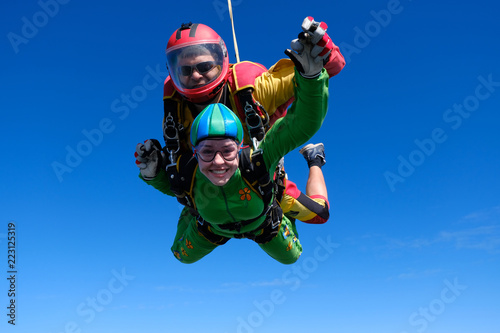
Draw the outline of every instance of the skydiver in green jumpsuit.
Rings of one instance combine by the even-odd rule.
[[[243,136],[243,127],[237,116],[222,104],[213,104],[208,106],[197,116],[192,125],[190,138],[198,163],[194,176],[192,195],[199,219],[191,219],[189,223],[179,223],[172,250],[176,258],[183,263],[192,263],[198,261],[217,247],[232,238],[252,238],[263,250],[280,263],[289,264],[296,262],[302,252],[294,222],[283,215],[274,197],[269,201],[265,201],[259,191],[249,184],[242,175],[240,164]],[[320,128],[327,113],[328,101],[328,75],[321,64],[315,63],[310,54],[310,50],[307,44],[303,53],[288,53],[296,65],[295,84],[295,100],[285,117],[278,119],[258,146],[265,166],[272,179],[276,166],[283,156],[307,142]],[[166,194],[173,196],[162,162],[165,158],[160,147],[151,140],[147,140],[144,144],[139,144],[136,149],[141,170],[141,177],[145,182]],[[179,170],[184,166],[178,165]]]

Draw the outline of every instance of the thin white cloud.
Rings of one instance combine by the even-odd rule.
[[[483,250],[494,253],[500,253],[500,225],[486,225],[477,227],[457,230],[448,230],[442,231],[434,237],[427,239],[422,238],[410,239],[403,239],[385,238],[382,244],[377,248],[380,249],[396,250],[405,249],[422,249],[437,245],[447,244],[451,244],[457,249],[470,249]]]
[[[362,235],[362,249],[380,251],[391,251],[405,249],[415,249],[417,250],[437,245],[450,244],[457,249],[470,249],[486,251],[493,253],[500,253],[500,206],[494,206],[494,207],[468,214],[459,220],[457,226],[462,228],[453,230],[444,230],[429,238],[392,238],[382,234]],[[464,228],[463,222],[469,222],[469,227]],[[351,240],[354,244],[359,243]]]
[[[498,205],[493,207],[468,214],[461,219],[460,222],[464,222],[478,224],[483,224],[479,226],[465,229],[452,231],[442,231],[437,240],[454,243],[456,248],[461,249],[471,249],[484,250],[493,253],[500,253],[500,205]]]
[[[494,206],[494,207],[482,210],[468,214],[461,219],[462,222],[471,222],[473,223],[489,221],[496,221],[497,225],[500,219],[500,205],[498,206]]]
[[[500,226],[496,225],[490,225],[456,231],[443,231],[438,238],[444,241],[453,242],[458,249],[470,249],[485,250],[489,252],[500,252]]]

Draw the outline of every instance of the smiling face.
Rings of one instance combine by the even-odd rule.
[[[189,89],[193,89],[195,88],[202,87],[216,78],[220,72],[220,67],[215,65],[209,70],[205,72],[200,70],[193,66],[204,63],[210,62],[215,64],[215,58],[211,55],[198,55],[196,56],[188,57],[179,59],[178,64],[179,68],[183,66],[191,66],[193,70],[187,75],[179,74],[179,79],[183,86]]]
[[[240,147],[233,139],[224,138],[226,139],[205,139],[196,146],[195,153],[197,154],[200,171],[216,186],[222,186],[227,183],[237,170],[239,163],[239,158],[238,154]]]

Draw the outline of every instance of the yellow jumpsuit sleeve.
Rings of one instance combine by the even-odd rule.
[[[281,59],[266,72],[255,79],[253,97],[261,103],[270,116],[272,115],[280,105],[285,104],[288,100],[294,96],[294,85],[293,81],[294,75],[294,63],[289,59]]]

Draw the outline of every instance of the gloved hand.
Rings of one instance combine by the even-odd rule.
[[[140,172],[142,176],[145,180],[151,180],[156,177],[161,169],[165,167],[166,163],[166,158],[161,146],[158,140],[154,139],[150,139],[142,143],[137,144],[136,148],[136,152],[133,154],[136,158],[136,165],[140,168]]]
[[[328,27],[326,23],[314,21],[314,18],[309,16],[305,18],[302,24],[302,29],[305,36],[306,34],[306,38],[310,38],[311,43],[314,44],[311,54],[313,56],[314,60],[318,62],[322,60],[324,65],[328,60],[329,56],[333,49],[334,45],[331,39],[326,31]]]
[[[330,38],[326,32],[328,26],[323,22],[317,22],[311,17],[306,17],[302,24],[302,30],[297,39],[292,40],[291,47],[296,53],[289,49],[284,52],[291,58],[291,59],[303,77],[310,78],[318,77],[324,65],[328,60],[334,46]]]

